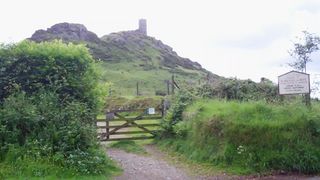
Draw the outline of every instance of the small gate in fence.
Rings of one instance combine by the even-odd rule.
[[[127,109],[115,110],[107,111],[105,119],[97,119],[97,125],[99,137],[101,141],[131,140],[148,139],[154,138],[155,133],[157,132],[157,128],[160,124],[160,120],[164,117],[165,112],[163,105],[157,108],[137,109]]]

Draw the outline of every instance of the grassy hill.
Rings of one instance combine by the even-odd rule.
[[[189,59],[180,57],[171,47],[154,38],[141,33],[137,30],[112,33],[99,38],[94,33],[87,30],[86,27],[80,24],[61,23],[52,26],[46,30],[38,30],[29,39],[36,42],[49,41],[56,39],[60,39],[66,42],[81,43],[85,43],[95,59],[99,60],[99,67],[103,74],[102,79],[103,82],[110,82],[113,95],[135,95],[137,83],[139,83],[139,91],[141,95],[155,95],[156,91],[164,93],[168,90],[166,81],[170,80],[173,73],[176,80],[180,86],[188,85],[192,86],[208,79],[219,81],[220,77],[202,68],[200,64]]]

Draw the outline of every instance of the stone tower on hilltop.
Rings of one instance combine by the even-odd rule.
[[[146,19],[140,19],[139,22],[139,28],[138,30],[141,34],[146,35],[147,35],[147,24]]]

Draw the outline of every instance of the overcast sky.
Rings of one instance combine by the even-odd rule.
[[[162,41],[172,47],[179,55],[198,62],[206,69],[216,74],[227,77],[236,77],[242,79],[251,79],[258,82],[261,77],[266,77],[277,83],[277,76],[291,70],[287,65],[292,59],[287,52],[295,41],[297,36],[302,36],[301,32],[305,30],[320,35],[320,0],[207,0],[161,0],[157,1],[149,0],[57,0],[53,1],[39,0],[2,0],[0,8],[1,27],[0,36],[0,42],[16,42],[31,36],[36,29],[45,29],[56,23],[65,22],[84,24],[89,30],[95,32],[99,37],[114,32],[137,29],[139,18],[147,18],[148,34]],[[312,76],[312,80],[316,75],[320,81],[320,53],[313,55],[313,62],[308,65],[308,71]]]

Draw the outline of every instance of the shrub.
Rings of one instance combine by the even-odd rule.
[[[166,96],[167,95],[165,91],[161,90],[156,90],[155,95],[158,96]]]
[[[75,99],[85,103],[89,105],[91,109],[95,109],[96,103],[96,99],[95,88],[97,84],[97,76],[93,64],[93,60],[87,49],[82,45],[65,44],[60,41],[38,43],[27,41],[20,42],[22,43],[10,45],[0,47],[0,102],[2,101],[16,90],[17,87],[27,94],[37,93],[41,89],[53,91],[57,93],[61,102],[73,101]]]
[[[64,44],[59,41],[38,43],[24,41],[16,45],[2,46],[0,50],[0,159],[0,165],[15,166],[20,167],[24,160],[29,161],[33,163],[37,162],[57,166],[60,171],[65,168],[73,174],[106,174],[106,167],[110,167],[104,153],[99,151],[94,120],[98,111],[99,92],[95,89],[98,81],[92,58],[87,49],[82,45]],[[17,171],[24,174],[31,170],[28,165]],[[42,171],[32,175],[46,175],[46,172]]]
[[[192,103],[194,97],[193,96],[190,92],[181,90],[174,96],[173,102],[166,116],[162,122],[161,123],[162,131],[160,136],[170,136],[175,134],[173,127],[182,120],[182,114],[184,110],[187,106],[188,105]]]
[[[50,156],[55,157],[60,154],[64,160],[60,165],[67,167],[72,167],[81,173],[95,173],[104,170],[92,168],[87,169],[86,165],[95,166],[94,163],[102,163],[97,160],[93,161],[88,164],[71,164],[73,157],[86,156],[87,161],[91,161],[90,158],[101,158],[105,155],[100,154],[99,156],[90,153],[91,149],[99,148],[96,142],[96,134],[94,124],[88,121],[90,115],[88,107],[82,103],[72,102],[66,105],[62,106],[56,100],[58,97],[51,93],[40,93],[28,98],[25,93],[20,93],[9,96],[4,102],[1,111],[1,115],[0,124],[2,128],[0,132],[1,136],[0,138],[2,146],[1,150],[2,160],[4,160],[6,156],[5,155],[11,145],[18,144],[21,148],[31,152],[28,156],[39,156],[39,158],[50,157]],[[80,168],[83,168],[87,170],[83,172]],[[40,98],[42,103],[38,103]],[[48,106],[43,106],[45,104]]]
[[[255,100],[265,100],[268,102],[279,101],[279,97],[277,91],[277,86],[267,79],[263,78],[263,79],[260,83],[256,83],[250,80],[227,79],[223,81],[219,82],[215,84],[204,84],[196,89],[196,94],[201,97],[206,98],[217,98],[231,100],[238,100],[242,101]]]

